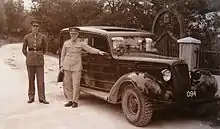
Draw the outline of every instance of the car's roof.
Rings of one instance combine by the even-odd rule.
[[[75,26],[75,27],[80,29],[82,31],[88,32],[101,34],[104,35],[116,35],[124,33],[124,34],[128,33],[126,34],[132,34],[130,33],[137,34],[142,34],[153,35],[153,34],[147,31],[131,28],[127,28],[112,26]],[[68,31],[69,29],[70,28],[65,28],[60,31]]]

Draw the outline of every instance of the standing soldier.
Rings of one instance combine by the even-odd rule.
[[[46,53],[47,49],[46,37],[42,34],[39,32],[40,22],[41,21],[36,20],[32,20],[34,21],[31,21],[32,28],[32,32],[28,34],[24,37],[24,41],[22,49],[23,54],[26,56],[26,62],[28,74],[29,82],[28,96],[29,98],[28,103],[33,103],[35,98],[35,75],[36,73],[37,80],[38,98],[40,103],[47,104],[49,104],[50,103],[46,101],[45,96],[44,74],[44,54]]]
[[[82,66],[82,61],[81,57],[82,49],[90,53],[103,55],[106,53],[104,52],[99,50],[91,47],[85,43],[79,40],[81,39],[78,38],[79,32],[80,30],[77,28],[69,28],[71,39],[66,41],[65,42],[62,49],[61,56],[61,69],[64,70],[64,78],[63,83],[64,93],[66,96],[68,101],[69,102],[65,104],[65,107],[69,107],[72,106],[73,108],[78,107],[78,102],[80,91],[79,89],[81,76]]]

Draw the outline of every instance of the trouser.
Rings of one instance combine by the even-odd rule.
[[[64,75],[63,86],[63,90],[66,97],[68,101],[70,101],[78,103],[80,91],[80,83],[81,75],[81,71],[70,71],[64,70]]]
[[[35,96],[35,76],[36,74],[37,81],[38,97],[39,100],[45,100],[45,92],[44,77],[44,66],[27,66],[27,67],[29,82],[28,96],[30,100],[34,100]]]

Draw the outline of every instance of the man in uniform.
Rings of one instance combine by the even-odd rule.
[[[72,106],[73,108],[78,107],[78,102],[80,91],[79,89],[81,76],[82,66],[82,61],[81,57],[82,49],[90,53],[103,55],[106,53],[104,52],[99,50],[89,46],[89,45],[82,41],[78,38],[79,32],[80,30],[77,28],[69,28],[71,39],[66,41],[65,42],[62,49],[61,56],[61,69],[64,70],[64,78],[63,83],[64,93],[66,96],[68,101],[69,102],[65,104],[65,107],[69,107]]]
[[[44,76],[44,54],[46,53],[47,49],[46,36],[45,36],[39,32],[40,22],[39,20],[35,20],[31,21],[32,28],[32,32],[26,35],[25,34],[22,50],[23,53],[26,57],[26,62],[28,74],[29,82],[28,96],[29,98],[28,103],[33,103],[35,98],[35,75],[36,73],[37,82],[38,96],[39,102],[45,104],[49,104],[49,102],[45,100],[45,95]]]

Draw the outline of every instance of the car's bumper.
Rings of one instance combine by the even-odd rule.
[[[206,98],[200,99],[190,100],[186,101],[186,103],[184,104],[189,105],[199,104],[210,103],[220,101],[220,96],[216,96],[212,98]]]
[[[214,96],[216,97],[209,98],[193,99],[189,99],[178,102],[171,102],[161,101],[157,101],[153,100],[153,102],[152,100],[153,104],[152,108],[156,110],[168,108],[183,108],[193,106],[202,104],[206,104],[215,102],[220,101],[220,96]]]

